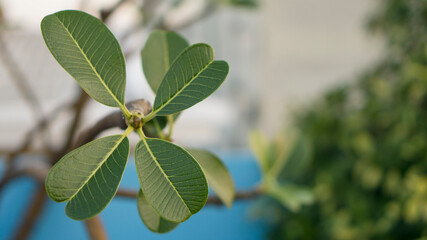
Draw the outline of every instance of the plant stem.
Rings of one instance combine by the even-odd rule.
[[[154,112],[152,112],[145,117],[143,118],[143,122],[147,122],[154,118],[156,116],[156,112],[152,111]]]
[[[167,137],[167,139],[170,139],[172,135],[173,131],[174,121],[174,117],[173,115],[169,115],[168,118],[169,127],[169,131]]]
[[[165,139],[166,139],[166,138],[163,132],[160,127],[157,119],[153,119],[153,123],[156,129],[156,131],[158,134],[160,138]]]
[[[128,135],[135,129],[133,127],[129,125],[125,132],[124,132],[123,136],[128,137],[126,136],[130,136]]]
[[[130,112],[125,105],[120,104],[120,108],[122,112],[125,116],[128,120],[131,116],[131,113]]]
[[[136,130],[141,139],[144,139],[142,140],[146,139],[146,137],[141,128],[137,129]]]

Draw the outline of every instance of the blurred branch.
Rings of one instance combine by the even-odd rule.
[[[43,210],[47,199],[47,194],[46,196],[45,190],[44,183],[39,183],[35,194],[34,194],[32,199],[30,199],[30,204],[29,209],[25,212],[25,216],[18,229],[20,231],[16,231],[14,236],[13,239],[20,240],[28,239],[29,236],[33,228],[38,217]]]
[[[120,6],[130,0],[120,0],[110,8],[108,9],[101,9],[100,14],[101,21],[106,22],[107,20],[111,15],[113,13],[120,7]]]
[[[195,1],[185,0],[180,3],[177,7],[170,7],[166,13],[162,16],[161,21],[155,22],[154,28],[158,28],[167,30],[172,29],[178,29],[187,27],[196,22],[209,16],[215,12],[216,8],[215,4],[210,1],[202,0]]]
[[[200,3],[198,7],[191,9],[193,4],[188,0],[180,3],[177,8],[174,1],[145,0],[141,9],[143,17],[143,21],[141,25],[135,27],[127,30],[120,39],[120,42],[126,42],[137,34],[141,34],[142,29],[148,30],[150,31],[154,29],[173,30],[181,29],[189,26],[196,22],[209,16],[216,11],[216,5],[209,1],[196,1]],[[139,53],[140,46],[135,47],[133,46],[128,49],[124,49],[124,55],[127,57],[134,53]]]
[[[64,145],[61,149],[52,160],[53,160],[53,164],[57,162],[60,158],[68,152],[72,150],[72,142],[75,136],[81,120],[82,114],[86,105],[86,104],[89,99],[89,97],[86,92],[85,92],[81,89],[79,89],[80,93],[78,98],[77,98],[72,106],[73,106],[74,114],[72,122],[68,131],[66,135],[66,140]]]
[[[0,61],[5,67],[13,81],[12,81],[15,85],[25,101],[29,106],[36,121],[43,119],[43,112],[40,103],[35,94],[32,90],[27,80],[22,72],[18,67],[19,65],[14,60],[11,54],[8,50],[5,43],[3,33],[2,35],[0,31]]]
[[[74,143],[72,148],[74,149],[79,147],[90,141],[94,140],[100,133],[108,129],[116,127],[120,127],[122,129],[126,128],[126,124],[124,120],[123,115],[120,111],[116,111],[106,116],[100,120],[90,128],[87,129],[82,131],[77,139]]]
[[[108,239],[107,235],[105,230],[101,219],[99,216],[96,216],[92,218],[85,221],[85,225],[89,235],[90,239],[95,240],[101,240]]]
[[[24,153],[36,153],[38,154],[43,153],[52,154],[51,149],[47,149],[47,151],[33,151],[30,149],[30,145],[34,139],[37,134],[38,133],[44,131],[51,122],[64,110],[68,108],[68,104],[64,104],[59,106],[53,110],[50,114],[39,121],[38,122],[35,126],[26,133],[24,139],[23,143],[16,150],[10,151],[4,150],[0,150],[0,155],[6,155],[9,160],[13,160],[17,155]]]

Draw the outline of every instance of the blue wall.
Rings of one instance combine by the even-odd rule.
[[[132,199],[115,198],[101,214],[110,239],[208,239],[248,239],[263,239],[266,230],[263,224],[252,219],[248,215],[248,209],[251,205],[251,201],[239,201],[234,203],[231,209],[215,206],[206,206],[198,213],[169,233],[165,234],[152,234],[142,223],[137,212],[136,202]],[[28,203],[35,186],[30,178],[20,178],[9,184],[4,190],[0,197],[0,239],[8,239],[18,225]],[[44,240],[53,239],[88,239],[87,234],[82,222],[74,221],[65,216],[64,209],[66,203],[58,204],[49,199],[48,203],[32,234],[31,239],[40,239]],[[260,178],[258,168],[252,156],[247,153],[236,153],[232,154],[222,154],[222,158],[231,172],[238,190],[249,189],[257,184]],[[139,185],[134,162],[130,161],[125,171],[121,187],[129,189],[138,189]]]

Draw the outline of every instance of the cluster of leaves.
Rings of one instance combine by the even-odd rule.
[[[275,239],[419,239],[427,237],[426,225],[427,221],[427,164],[426,160],[427,136],[427,1],[383,0],[378,13],[369,24],[371,30],[384,34],[388,53],[385,59],[350,86],[340,87],[330,92],[323,98],[297,117],[297,126],[312,144],[313,159],[296,181],[314,190],[315,203],[296,213],[289,212],[285,207],[269,205],[264,207],[281,211],[280,217],[275,221],[271,236]]]
[[[101,212],[109,203],[115,195],[122,177],[129,154],[129,142],[127,136],[135,130],[141,139],[136,146],[135,153],[136,168],[141,188],[137,199],[138,209],[142,220],[149,229],[155,232],[167,232],[202,209],[206,202],[208,193],[207,181],[225,205],[231,206],[234,195],[234,185],[229,173],[221,161],[213,154],[204,150],[192,149],[185,150],[169,141],[171,130],[167,136],[162,132],[167,124],[171,129],[179,113],[203,100],[215,91],[225,79],[229,68],[225,61],[215,61],[213,49],[209,45],[201,43],[189,46],[186,40],[174,32],[157,31],[151,34],[141,53],[144,72],[149,83],[156,96],[152,111],[145,116],[141,109],[128,109],[124,103],[124,95],[126,82],[125,63],[121,49],[116,39],[106,26],[98,19],[84,12],[69,10],[55,13],[44,18],[41,24],[42,33],[47,46],[57,61],[79,84],[93,99],[108,106],[120,108],[129,126],[123,134],[105,137],[93,141],[65,155],[50,171],[46,180],[46,190],[50,198],[58,202],[68,201],[64,211],[71,219],[84,220],[92,217]],[[146,137],[147,133],[158,138]]]

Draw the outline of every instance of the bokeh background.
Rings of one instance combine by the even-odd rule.
[[[231,67],[227,80],[215,94],[182,114],[175,127],[174,140],[181,145],[208,148],[220,155],[232,173],[238,189],[250,189],[257,186],[266,188],[266,195],[250,201],[237,202],[232,209],[209,207],[200,213],[200,220],[191,219],[174,233],[161,237],[200,239],[200,234],[205,234],[207,239],[234,239],[238,236],[249,239],[427,239],[427,167],[426,163],[427,135],[427,0],[322,0],[162,0],[128,0],[118,8],[106,23],[119,40],[126,56],[128,78],[126,96],[127,101],[143,98],[153,101],[154,96],[144,79],[139,52],[152,29],[164,28],[176,31],[193,43],[206,42],[214,47],[217,59],[227,60]],[[39,136],[33,147],[37,152],[45,140],[54,148],[62,144],[73,115],[57,108],[68,104],[79,95],[78,85],[54,60],[44,44],[39,25],[44,16],[63,9],[79,9],[99,17],[101,10],[113,7],[118,0],[66,0],[0,0],[0,152],[5,153],[16,148],[40,119],[59,111],[52,126]],[[5,224],[13,213],[15,221],[8,224],[0,237],[9,238],[20,221],[17,213],[4,211],[19,198],[25,198],[33,184],[18,178],[15,191],[0,191],[0,222]],[[82,121],[77,130],[85,129],[110,112],[109,108],[95,102],[89,102],[83,113]],[[45,216],[46,224],[39,223],[33,239],[43,239],[51,224],[63,215],[61,206]],[[113,205],[104,213],[112,240],[121,235],[119,227],[114,228]],[[23,164],[43,164],[43,160],[20,156]],[[132,210],[131,203],[118,203],[116,208]],[[127,185],[135,187],[132,173],[128,173]],[[78,226],[64,220],[64,227]],[[83,228],[75,231],[87,237]],[[272,173],[276,163],[282,168]],[[133,228],[143,227],[139,221]],[[150,240],[159,237],[150,234]],[[136,215],[128,219],[138,220]],[[25,200],[20,206],[25,209]]]

